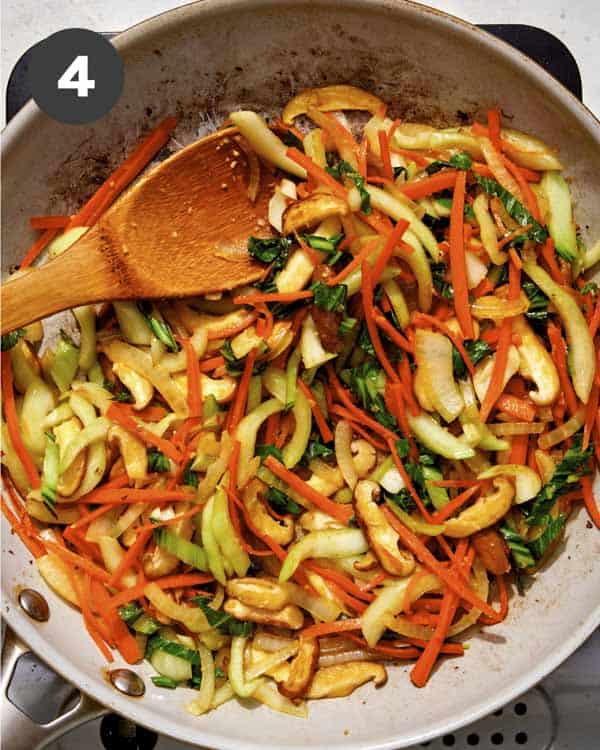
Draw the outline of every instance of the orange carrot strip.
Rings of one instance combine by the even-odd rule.
[[[382,250],[373,267],[371,282],[374,290],[379,282],[381,275],[386,267],[393,253],[395,247],[399,244],[405,232],[409,226],[409,222],[400,218],[394,228],[387,238]],[[414,250],[411,247],[411,252]]]
[[[13,385],[12,361],[9,352],[4,352],[1,358],[1,388],[4,412],[11,443],[27,475],[32,488],[37,490],[41,485],[39,474],[32,458],[22,440],[18,422]]]
[[[446,480],[428,480],[428,484],[436,487],[457,488],[480,486],[484,480],[454,479],[450,479]]]
[[[400,361],[399,366],[400,379],[404,387],[403,396],[404,394],[404,399],[409,407],[412,415],[417,416],[421,410],[415,398],[413,391],[413,380],[409,362],[407,357],[403,357]]]
[[[29,267],[34,262],[44,249],[59,233],[59,229],[51,228],[45,231],[39,239],[34,242],[25,255],[19,265],[19,269],[23,269]]]
[[[412,161],[419,166],[425,166],[429,163],[429,159],[423,155],[415,151],[390,146],[391,153],[396,153]]]
[[[528,182],[539,183],[541,179],[541,173],[519,166],[520,173]],[[477,162],[473,162],[471,168],[472,171],[483,176],[490,177],[494,176],[491,170],[487,164]]]
[[[189,574],[182,574],[164,577],[153,581],[162,589],[181,588],[204,584],[213,581],[214,577],[210,574],[206,573],[191,573]],[[110,600],[110,607],[114,609],[128,602],[143,597],[146,581],[124,590],[117,594],[112,596]]]
[[[358,217],[363,221],[374,229],[378,233],[384,236],[386,236],[392,231],[393,227],[391,220],[387,216],[377,209],[373,209],[368,215],[361,211],[358,213]]]
[[[36,230],[59,229],[63,229],[70,223],[70,216],[36,216],[30,218],[30,224],[32,229]]]
[[[50,551],[54,552],[66,562],[74,566],[78,567],[87,572],[95,578],[105,583],[109,583],[111,578],[110,574],[93,563],[81,556],[68,550],[59,544],[45,539],[44,544]]]
[[[331,406],[331,413],[341,417],[350,422],[354,432],[355,432],[363,437],[377,449],[383,451],[387,450],[387,445],[374,437],[361,427],[356,421],[357,417],[346,409],[336,404]]]
[[[553,238],[549,236],[542,248],[541,254],[547,265],[551,275],[554,281],[559,284],[564,284],[565,280],[557,262]]]
[[[483,612],[495,620],[496,614],[492,607],[467,586],[463,578],[450,570],[437,560],[433,555],[414,533],[402,524],[399,519],[385,506],[383,512],[388,520],[399,535],[404,546],[411,551],[420,562],[434,573],[453,591],[462,599]]]
[[[537,199],[535,195],[520,168],[504,155],[502,155],[502,161],[508,170],[516,180],[523,194],[524,201],[527,208],[536,221],[541,222],[541,215]]]
[[[225,359],[221,356],[216,356],[199,362],[199,368],[200,372],[209,372],[217,368],[225,365]]]
[[[407,352],[412,353],[414,352],[414,346],[382,315],[377,311],[374,312],[374,318],[376,325],[383,330],[386,335],[398,346]]]
[[[208,332],[208,341],[228,338],[248,328],[257,318],[257,312],[253,311],[248,317],[239,324],[223,330],[213,330]]]
[[[313,292],[309,290],[300,290],[302,291],[283,293],[266,293],[262,294],[258,293],[250,295],[245,295],[234,297],[233,302],[240,305],[244,304],[251,305],[268,302],[293,302],[304,299],[308,299],[313,296]]]
[[[593,427],[598,410],[600,391],[598,385],[594,383],[590,395],[587,405],[586,404],[585,420],[582,444],[582,450],[586,450],[588,448]]]
[[[113,586],[117,585],[123,576],[133,565],[136,560],[141,558],[144,549],[154,531],[150,530],[139,532],[134,543],[130,546],[112,575],[108,585]]]
[[[46,554],[46,551],[41,543],[30,535],[19,520],[5,502],[3,497],[0,494],[0,507],[4,515],[14,531],[16,533],[32,555],[36,559]]]
[[[110,175],[96,192],[70,221],[68,228],[79,226],[92,226],[117,197],[137,176],[168,141],[176,124],[176,118],[168,117],[161,122],[117,169]]]
[[[377,357],[390,379],[394,382],[398,381],[398,376],[395,370],[391,364],[384,350],[374,318],[373,296],[374,292],[370,266],[366,260],[362,265],[362,283],[361,290],[363,306],[365,314],[365,320],[370,338]]]
[[[591,519],[597,528],[600,529],[600,510],[594,496],[593,489],[592,478],[589,476],[585,476],[581,478],[581,484],[583,491],[583,500]]]
[[[101,488],[94,492],[93,499],[89,499],[85,501],[87,503],[92,502],[98,504],[114,504],[143,502],[154,503],[185,501],[189,502],[194,500],[195,496],[192,491],[171,489],[159,489],[153,488],[149,489],[121,488],[107,489]]]
[[[328,568],[320,566],[311,561],[305,561],[304,566],[310,570],[329,580],[334,582],[351,594],[359,599],[363,599],[367,602],[371,602],[375,599],[374,595],[356,585],[349,577],[338,571]]]
[[[567,408],[571,416],[575,414],[577,410],[577,398],[568,371],[566,345],[559,329],[554,323],[548,323],[547,332],[551,345],[553,358],[557,368],[562,392],[564,396]]]
[[[202,416],[202,396],[200,372],[199,362],[192,345],[190,339],[182,339],[181,343],[186,353],[187,381],[187,390],[188,388],[187,400],[190,417],[198,417]]]
[[[480,485],[476,485],[468,488],[449,502],[441,509],[434,513],[431,517],[432,523],[441,523],[450,517],[454,512],[460,508],[480,490]]]
[[[332,286],[342,282],[347,276],[364,262],[378,245],[381,239],[377,238],[367,243],[364,247],[338,274],[326,281],[328,285]]]
[[[409,438],[412,434],[408,421],[405,404],[404,394],[404,389],[401,383],[393,383],[388,380],[385,387],[384,397],[387,407],[395,417],[401,430],[405,437]],[[388,394],[389,391],[389,398],[385,399]]]
[[[451,340],[454,346],[459,352],[465,364],[471,375],[475,372],[474,366],[468,354],[460,337],[455,333],[444,323],[434,316],[419,312],[413,314],[413,321],[415,325],[424,324],[428,324],[439,329],[443,333]]]
[[[589,322],[589,327],[590,335],[594,338],[598,330],[600,323],[600,295],[599,293],[593,313]]]
[[[295,474],[284,467],[285,466],[272,456],[268,456],[264,462],[265,466],[290,487],[316,506],[321,510],[335,518],[345,525],[348,524],[353,513],[352,508],[345,505],[340,505],[321,493],[315,490]]]
[[[315,181],[328,188],[337,196],[345,200],[347,197],[347,192],[345,188],[323,169],[319,166],[309,157],[301,153],[297,148],[289,148],[286,153],[288,157],[303,167],[306,171]]]
[[[506,318],[501,323],[495,361],[490,382],[480,409],[480,415],[482,422],[486,422],[493,407],[503,390],[503,381],[507,363],[509,348],[511,344],[512,330],[511,318]]]
[[[367,177],[367,162],[369,143],[367,138],[363,138],[358,147],[357,152],[358,169],[357,170],[362,177],[365,178]]]
[[[239,382],[231,412],[231,417],[229,425],[230,434],[234,434],[238,425],[245,413],[250,381],[252,375],[257,354],[257,349],[255,348],[248,353],[245,360],[243,372]]]
[[[301,378],[298,378],[298,386],[308,400],[314,418],[322,438],[325,443],[331,442],[333,439],[333,434],[311,390]]]
[[[529,401],[510,394],[505,393],[500,395],[496,402],[497,408],[505,412],[510,416],[517,421],[533,422],[537,414],[537,410],[534,404]]]
[[[360,618],[348,618],[328,623],[325,622],[316,624],[301,630],[301,638],[317,638],[335,633],[339,633],[356,630],[361,630],[362,624]]]
[[[407,197],[413,200],[418,200],[439,192],[455,187],[458,175],[458,170],[443,170],[429,177],[406,183],[399,188],[402,193]]]
[[[451,279],[454,290],[454,306],[464,337],[468,339],[474,339],[473,326],[469,302],[469,293],[467,281],[464,246],[463,223],[466,182],[466,171],[461,171],[457,177],[453,197],[449,231],[450,257],[450,267]]]
[[[137,424],[131,416],[117,404],[113,402],[107,411],[106,416],[119,424],[125,429],[133,434],[144,442],[155,446],[167,456],[177,463],[181,462],[181,454],[173,445],[170,441],[159,437],[150,431]]]
[[[496,149],[500,152],[502,152],[500,119],[500,112],[498,108],[488,109],[487,115],[489,138]]]
[[[378,138],[384,175],[387,179],[391,180],[395,179],[391,162],[389,140],[387,132],[381,129],[378,133]]]

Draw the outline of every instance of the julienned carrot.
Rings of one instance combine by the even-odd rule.
[[[289,148],[286,153],[288,157],[303,167],[306,171],[314,180],[322,185],[331,189],[334,194],[345,200],[347,197],[347,192],[345,188],[323,169],[319,166],[309,157],[302,153],[297,148]]]
[[[369,146],[368,138],[363,138],[358,146],[357,153],[358,168],[357,169],[360,175],[366,180],[367,174],[367,158]]]
[[[541,175],[540,173],[521,166],[516,165],[524,179],[531,183],[539,183],[541,179]],[[471,168],[472,171],[486,177],[494,177],[493,173],[487,164],[477,162],[473,162]]]
[[[332,622],[328,622],[318,623],[301,630],[301,638],[316,638],[337,633],[342,633],[350,631],[361,630],[362,624],[360,618],[349,618]]]
[[[54,552],[66,562],[73,566],[78,567],[91,575],[95,578],[105,583],[109,583],[111,577],[109,573],[103,569],[79,555],[70,551],[59,544],[48,540],[44,540],[44,544],[50,552]]]
[[[389,140],[388,133],[384,130],[380,130],[378,133],[378,138],[384,177],[385,176],[388,180],[393,180],[394,174],[391,162]]]
[[[381,241],[379,237],[367,243],[361,251],[336,275],[327,280],[326,283],[331,286],[341,283],[353,270],[361,265],[377,247]]]
[[[340,505],[321,493],[314,489],[272,456],[268,456],[264,461],[264,465],[274,474],[291,488],[317,507],[346,525],[348,524],[353,514],[352,508],[345,505]]]
[[[393,229],[393,225],[389,217],[384,214],[380,211],[376,209],[372,209],[370,213],[366,215],[363,211],[358,212],[358,217],[363,221],[374,229],[380,235],[387,237]]]
[[[101,186],[80,210],[70,221],[68,228],[79,226],[92,226],[125,188],[134,180],[168,141],[176,124],[176,118],[168,117],[161,122],[144,140],[133,152],[105,181]]]
[[[202,401],[201,382],[199,362],[190,339],[182,339],[181,343],[185,351],[186,355],[187,387],[187,400],[190,417],[200,417],[202,414]]]
[[[466,171],[461,171],[457,176],[453,196],[449,233],[449,243],[450,271],[454,292],[454,307],[465,339],[473,339],[474,335],[469,300],[469,292],[467,280],[464,246],[463,224],[464,220],[464,208],[466,184]]]
[[[325,443],[331,442],[333,439],[333,434],[311,390],[301,378],[298,378],[298,387],[301,389],[308,401],[314,418],[322,438]]]
[[[371,602],[375,599],[374,595],[356,585],[349,577],[338,571],[328,568],[320,566],[311,561],[308,561],[304,563],[305,568],[311,570],[324,578],[334,582],[358,599],[363,599],[367,602]]]
[[[516,435],[512,437],[511,446],[509,457],[509,463],[514,464],[524,465],[526,461],[528,451],[529,435]]]
[[[419,166],[425,166],[429,163],[429,159],[422,154],[418,152],[406,149],[389,146],[392,153],[396,153],[412,161]]]
[[[384,394],[384,400],[389,411],[395,416],[401,431],[406,438],[410,438],[412,434],[406,413],[406,405],[404,397],[404,389],[402,383],[392,383],[387,379]],[[390,403],[388,406],[388,399]]]
[[[190,573],[163,577],[154,581],[161,589],[182,588],[205,584],[213,581],[214,577],[208,573]],[[110,598],[110,607],[114,609],[126,603],[143,597],[146,584],[147,583],[143,582],[133,587],[124,590]]]
[[[149,529],[153,530],[160,527],[174,525],[181,521],[194,516],[198,514],[202,506],[196,506],[184,512],[166,520],[152,522],[146,525],[138,527],[138,532],[144,531]]]
[[[409,222],[400,218],[386,240],[382,250],[378,257],[376,262],[373,267],[371,276],[372,286],[375,289],[393,253],[394,249],[400,242],[405,232],[409,226]],[[413,247],[409,248],[413,253]]]
[[[412,353],[414,352],[414,348],[410,342],[382,315],[375,311],[374,318],[376,324],[394,343],[405,351]]]
[[[385,451],[387,448],[386,444],[374,437],[361,427],[356,421],[357,417],[346,409],[334,403],[331,408],[331,413],[335,414],[342,417],[351,423],[353,430],[363,437],[374,447],[379,450]]]
[[[507,393],[503,393],[496,401],[497,408],[503,411],[517,421],[533,422],[537,414],[537,410],[534,404],[529,401]]]
[[[208,340],[210,341],[228,338],[248,328],[256,319],[258,315],[257,311],[252,311],[241,323],[226,329],[208,330]]]
[[[404,399],[408,406],[413,416],[417,416],[421,410],[419,405],[414,395],[413,388],[413,380],[411,368],[407,357],[403,357],[400,361],[399,366],[400,379],[404,389],[403,393]]]
[[[59,229],[63,229],[70,223],[70,216],[36,216],[30,218],[30,224],[32,229],[36,230]]]
[[[118,404],[113,403],[107,411],[106,416],[111,420],[116,422],[129,432],[133,434],[144,442],[152,445],[159,449],[176,463],[181,462],[181,454],[173,445],[170,441],[159,437],[155,434],[139,425],[131,415]]]
[[[577,398],[569,375],[567,361],[567,351],[565,342],[558,327],[553,323],[549,323],[547,327],[547,332],[550,342],[552,351],[552,355],[557,368],[562,392],[564,396],[567,408],[572,417],[577,411]]]
[[[31,536],[19,520],[5,502],[0,493],[0,507],[11,527],[27,548],[34,558],[42,557],[46,552],[41,542]]]
[[[594,496],[592,478],[591,476],[584,476],[581,480],[581,484],[583,492],[583,500],[591,519],[596,526],[596,527],[600,529],[600,510]]]
[[[1,388],[4,413],[10,440],[27,475],[32,488],[37,489],[41,486],[40,477],[34,462],[22,440],[18,422],[14,396],[12,363],[10,353],[4,352],[1,358]]]
[[[537,199],[528,182],[525,178],[519,167],[508,158],[502,154],[502,160],[505,166],[516,180],[523,194],[524,202],[530,213],[536,221],[541,222],[542,219]]]
[[[589,328],[591,337],[594,338],[598,330],[600,323],[600,295],[598,295],[593,313],[589,321]]]
[[[44,249],[58,234],[60,230],[55,228],[50,228],[45,231],[39,239],[34,242],[25,255],[19,265],[19,269],[23,269],[29,267],[34,262]]]
[[[480,486],[484,480],[470,479],[449,479],[447,480],[428,480],[427,484],[435,487],[454,488],[466,488]]]
[[[120,617],[116,611],[110,607],[110,598],[105,588],[96,582],[92,582],[92,592],[97,603],[99,611],[105,619],[109,627],[117,648],[126,662],[130,664],[136,664],[142,657],[138,644],[125,623]]]
[[[241,295],[233,298],[234,304],[244,305],[255,305],[260,303],[273,302],[292,302],[313,297],[313,292],[309,290],[302,290],[297,292],[255,293],[248,295]]]
[[[555,246],[552,237],[548,237],[542,248],[541,254],[547,265],[553,280],[557,283],[563,285],[565,281],[564,277],[558,265],[555,254]]]
[[[152,503],[193,501],[195,497],[193,491],[172,489],[159,489],[153,488],[147,489],[125,488],[105,489],[100,487],[91,497],[84,501],[87,503],[91,502],[102,505],[109,504],[134,503],[143,502]]]
[[[400,191],[408,198],[414,200],[418,200],[442,191],[454,188],[457,180],[458,172],[455,170],[444,170],[429,177],[419,180],[406,183],[400,187]]]
[[[501,323],[493,370],[489,385],[484,398],[480,411],[481,420],[485,423],[489,416],[493,407],[503,390],[504,377],[508,360],[509,349],[511,345],[512,335],[512,324],[510,318],[505,318]]]
[[[414,313],[413,320],[417,326],[421,322],[437,328],[448,337],[459,352],[465,364],[471,375],[475,372],[474,366],[469,356],[459,335],[453,332],[445,323],[434,316],[423,313]]]
[[[141,558],[144,549],[154,531],[148,530],[139,532],[135,541],[126,552],[118,566],[113,573],[108,585],[117,586],[124,574],[132,567],[136,559]]]
[[[225,365],[225,361],[223,357],[219,355],[199,362],[199,368],[200,372],[209,372],[217,368]]]
[[[482,599],[464,583],[463,579],[440,563],[414,533],[404,526],[399,520],[388,508],[384,507],[383,512],[388,520],[399,535],[404,546],[411,551],[420,562],[428,568],[462,599],[483,612],[495,620],[497,614],[489,604]]]
[[[231,417],[229,423],[229,429],[231,434],[235,434],[235,430],[245,413],[248,395],[250,380],[252,376],[257,354],[257,349],[253,348],[246,357],[244,365],[244,369],[238,385],[233,404],[231,408]]]
[[[487,114],[489,137],[495,148],[500,152],[502,151],[501,134],[500,111],[496,107],[488,110]]]
[[[502,621],[505,619],[508,613],[508,592],[506,584],[506,580],[504,575],[497,575],[496,580],[500,601],[500,606],[499,610],[496,614],[494,619],[491,619],[483,615],[479,618],[479,622],[484,625],[487,624],[492,625]]]
[[[392,455],[393,460],[403,480],[405,485],[414,501],[419,511],[425,520],[431,521],[432,516],[424,505],[411,480],[400,458],[394,441],[390,440],[387,444]]]
[[[374,288],[372,280],[372,272],[367,260],[362,263],[362,281],[361,290],[363,306],[368,332],[377,358],[390,379],[394,382],[398,382],[398,376],[395,370],[391,364],[384,350],[374,318],[374,311],[373,302]]]
[[[441,509],[432,515],[432,522],[437,524],[441,523],[451,516],[454,512],[460,508],[480,490],[480,484],[469,487],[450,501]]]
[[[582,444],[582,450],[586,450],[589,444],[592,431],[598,410],[600,391],[598,385],[594,382],[586,407],[584,428]]]
[[[290,411],[281,418],[279,425],[279,430],[275,439],[275,445],[278,449],[282,449],[293,429],[294,421],[293,413]]]

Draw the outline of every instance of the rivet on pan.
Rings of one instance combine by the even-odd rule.
[[[145,685],[142,679],[134,672],[128,669],[116,669],[109,672],[109,678],[114,687],[120,692],[131,697],[139,697],[145,694]]]
[[[38,592],[32,589],[27,588],[21,590],[18,595],[18,602],[21,607],[29,617],[39,622],[45,622],[49,620],[50,612],[48,604],[45,598]]]

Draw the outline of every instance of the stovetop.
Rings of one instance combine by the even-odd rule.
[[[412,748],[471,750],[496,750],[500,748],[507,750],[596,750],[600,736],[600,631],[597,631],[575,654],[536,687],[493,714],[461,730]],[[77,728],[48,746],[48,750],[182,750],[192,746],[163,737],[135,725],[121,717],[112,714]],[[11,686],[11,699],[39,722],[48,721],[70,703],[77,692],[31,653],[19,665]],[[517,24],[509,25],[481,25],[485,30],[505,40],[531,57],[580,98],[582,92],[581,79],[576,61],[569,50],[559,39],[539,28]],[[6,94],[7,119],[13,117],[29,98],[28,70],[31,48],[20,59],[11,74]]]

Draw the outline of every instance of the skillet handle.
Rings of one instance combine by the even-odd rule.
[[[40,725],[32,720],[9,700],[8,691],[12,676],[19,658],[31,650],[7,626],[2,650],[1,671],[1,688],[0,699],[2,703],[1,713],[2,741],[3,746],[12,750],[41,750],[51,742],[77,726],[107,713],[107,709],[100,705],[83,693],[80,694],[80,700],[74,708],[45,725]]]

